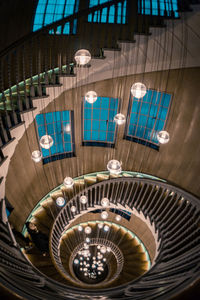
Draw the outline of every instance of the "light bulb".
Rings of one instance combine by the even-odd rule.
[[[107,165],[107,167],[108,171],[112,174],[116,174],[116,175],[120,174],[122,170],[121,167],[121,163],[119,161],[115,160],[110,160]]]
[[[170,139],[169,134],[167,131],[161,131],[159,133],[158,131],[157,137],[158,141],[160,142],[158,143],[164,144],[168,143]]]
[[[115,216],[115,220],[119,222],[121,220],[121,216],[120,215],[116,215],[118,216]]]
[[[74,262],[74,264],[79,264],[79,260],[77,259],[75,259]]]
[[[110,203],[108,198],[102,198],[101,203],[102,206],[105,207],[109,206]]]
[[[83,228],[80,224],[78,227],[78,231],[82,232],[81,231],[83,230]]]
[[[74,183],[74,181],[71,177],[67,177],[65,178],[63,183],[65,187],[69,188],[73,187]]]
[[[143,83],[137,82],[138,83],[134,83],[131,88],[131,92],[134,97],[139,99],[140,98],[144,97],[146,93],[147,89],[146,91],[146,87]]]
[[[76,211],[76,207],[75,206],[71,206],[71,210],[74,214]]]
[[[85,49],[82,49],[78,50],[75,54],[75,60],[78,65],[86,65],[91,59],[91,55],[89,51]]]
[[[83,204],[86,204],[88,200],[86,196],[84,195],[83,194],[80,198],[80,202]]]
[[[107,219],[108,218],[108,214],[107,211],[103,211],[101,214],[101,218],[103,219]]]
[[[53,146],[54,141],[53,140],[51,136],[49,135],[45,135],[41,137],[40,142],[40,146],[45,149],[48,149]]]
[[[103,252],[103,254],[106,253],[107,250],[105,246],[102,246],[100,250],[102,254]]]
[[[104,226],[104,231],[107,231],[105,232],[109,231],[109,226],[107,225]]]
[[[103,223],[98,223],[98,228],[101,229],[103,228]]]
[[[60,207],[64,206],[65,204],[65,199],[62,197],[58,197],[56,200],[56,204]]]
[[[88,237],[86,237],[86,242],[89,243],[90,242],[90,238]]]
[[[40,162],[42,158],[42,154],[39,150],[35,150],[34,152],[33,150],[31,157],[33,161],[37,163],[38,162]]]
[[[84,231],[85,231],[86,234],[90,234],[92,230],[90,226],[86,226]]]
[[[88,91],[85,95],[85,99],[88,103],[92,104],[93,103],[97,100],[97,93],[94,91]]]
[[[114,122],[115,121],[117,125],[121,125],[125,123],[126,119],[124,115],[120,113],[118,114],[116,114],[114,118]]]

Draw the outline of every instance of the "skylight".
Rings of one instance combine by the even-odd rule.
[[[98,97],[96,101],[92,104],[91,104],[84,100],[83,111],[83,144],[87,146],[113,146],[115,141],[116,133],[116,125],[114,121],[114,117],[118,111],[119,99],[115,98],[103,97]]]
[[[44,164],[52,161],[65,158],[70,157],[74,155],[74,148],[73,125],[73,111],[55,111],[57,112],[52,112],[41,114],[36,115],[36,120],[38,131],[38,137],[39,139],[44,135],[48,134],[52,137],[54,142],[53,146],[49,149],[41,149],[43,158],[43,162]]]
[[[107,8],[103,8],[102,10],[98,10],[93,13],[88,15],[88,22],[108,23],[126,24],[126,21],[127,1],[128,0],[124,0],[122,3],[118,3]],[[108,2],[112,1],[110,0],[89,0],[89,7],[91,7],[102,4]]]
[[[68,16],[73,14],[78,11],[79,4],[79,0],[39,0],[38,3],[35,14],[33,29],[33,31],[34,31],[38,30],[47,25],[51,24]],[[60,33],[65,34],[76,33],[76,20],[75,20],[70,29],[70,23],[67,23],[63,26],[58,26],[55,33],[52,29],[49,33],[62,34]]]
[[[138,0],[138,12],[145,15],[151,15],[162,16],[175,17],[175,18],[179,17],[179,15],[177,11],[178,9],[177,0]]]
[[[125,138],[132,141],[140,143],[158,150],[159,148],[159,143],[156,136],[158,132],[164,129],[166,122],[170,106],[171,99],[171,95],[163,92],[159,92],[151,90],[147,90],[146,94],[143,98],[139,99],[135,98],[131,96],[130,98],[128,115],[126,127],[126,133]]]

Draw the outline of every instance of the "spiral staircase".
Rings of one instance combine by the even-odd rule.
[[[104,173],[91,176],[86,176],[76,181],[73,189],[66,189],[62,186],[52,193],[33,210],[29,220],[34,221],[38,229],[50,236],[50,254],[44,257],[36,248],[21,251],[14,237],[5,212],[5,201],[1,199],[0,206],[0,283],[13,292],[13,299],[19,295],[25,299],[108,299],[169,299],[198,280],[200,272],[200,261],[199,256],[200,246],[200,220],[199,199],[178,188],[164,182],[143,178],[132,177],[127,173],[115,178]],[[52,65],[48,69],[47,64],[41,72],[37,71],[38,75],[33,77],[34,70],[24,71],[22,77],[19,71],[14,80],[10,74],[4,82],[0,97],[1,129],[1,145],[0,154],[3,173],[1,173],[1,193],[3,199],[5,192],[5,180],[10,160],[13,154],[17,143],[32,121],[31,115],[36,115],[41,109],[40,103],[43,98],[45,107],[64,90],[72,88],[83,83],[85,74],[81,74],[75,66],[73,73],[69,64],[72,60],[72,54],[76,48],[72,42],[72,48],[68,49],[69,58],[66,63],[59,67]],[[137,239],[137,233],[114,222],[114,216],[111,220],[109,234],[103,233],[101,237],[112,241],[119,249],[124,257],[123,268],[114,281],[103,287],[90,288],[78,279],[69,268],[71,254],[77,246],[77,242],[83,242],[85,237],[77,233],[76,225],[92,214],[92,210],[102,209],[100,201],[103,196],[108,196],[112,208],[127,211],[141,219],[150,227],[154,229],[154,242],[158,246],[151,258],[151,268],[149,268],[148,257],[140,240],[145,244],[145,239]],[[138,41],[148,36],[134,35],[132,31],[128,32],[118,30],[115,37],[106,39],[104,55],[99,58],[99,45],[103,46],[101,41],[94,41],[98,47],[93,47],[93,56],[94,70],[99,72],[94,73],[92,66],[88,66],[94,76],[91,80],[96,81],[110,76],[110,61],[115,65],[120,46],[123,56],[127,48],[133,50]],[[148,34],[151,25],[164,27],[164,19],[157,19],[155,23],[149,22],[147,29],[141,28],[140,34]],[[93,235],[99,239],[99,230],[92,217],[91,221],[87,219],[87,224],[91,224]],[[64,196],[67,202],[65,207],[61,209],[55,203],[58,196]],[[15,58],[8,56],[8,68],[1,69],[1,78],[11,69],[11,61],[15,62]],[[88,202],[86,206],[80,205],[79,199],[81,194],[87,194]],[[110,272],[114,276],[115,270],[114,263],[109,263]],[[37,37],[36,41],[43,49],[45,41]],[[74,203],[78,211],[74,214],[69,210]],[[152,41],[157,32],[156,28],[151,28],[152,34]],[[34,38],[30,43],[27,47],[31,47],[36,44]],[[100,215],[96,214],[97,223],[100,219]],[[19,59],[21,49],[16,53]],[[165,22],[172,25],[171,19]],[[68,36],[65,41],[69,39],[76,39]],[[19,133],[18,128],[25,128]],[[180,20],[173,20],[174,24]],[[111,4],[102,4],[103,7]],[[55,28],[61,23],[57,22]],[[14,85],[16,78],[18,83]],[[26,72],[27,78],[23,77]],[[13,149],[8,150],[7,146]],[[23,79],[22,85],[19,83]]]

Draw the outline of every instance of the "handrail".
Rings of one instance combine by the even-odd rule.
[[[17,47],[21,45],[25,42],[30,40],[34,37],[36,37],[45,33],[48,33],[48,31],[60,25],[62,25],[66,23],[67,22],[71,22],[80,17],[86,16],[91,13],[95,12],[96,10],[100,10],[106,7],[109,7],[120,2],[124,2],[124,0],[111,0],[108,2],[106,2],[102,4],[98,4],[98,5],[91,7],[86,8],[88,9],[83,9],[77,12],[72,15],[65,17],[64,18],[46,26],[34,32],[32,32],[23,37],[12,44],[5,49],[0,52],[0,58],[8,54],[8,52],[12,51]],[[126,0],[129,1],[131,0]]]

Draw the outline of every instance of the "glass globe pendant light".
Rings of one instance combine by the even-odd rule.
[[[65,205],[65,199],[62,197],[58,197],[56,200],[56,202],[57,206],[61,207]]]
[[[88,91],[85,95],[85,99],[87,102],[92,104],[93,103],[97,100],[97,93],[94,91]]]
[[[101,253],[104,254],[107,252],[107,248],[104,246],[102,246],[100,250]]]
[[[118,216],[115,216],[115,220],[119,222],[121,220],[121,216],[120,215],[116,215]]]
[[[109,231],[109,226],[107,225],[104,226],[104,231],[107,231],[105,232]]]
[[[170,139],[169,134],[167,131],[161,131],[159,133],[158,131],[157,137],[158,141],[160,142],[158,143],[164,144],[168,143]]]
[[[78,231],[81,231],[79,232],[83,231],[83,228],[80,224],[78,227]]]
[[[63,183],[65,187],[69,188],[73,187],[74,183],[74,181],[71,177],[67,177],[65,178]]]
[[[107,165],[107,167],[108,171],[112,174],[116,174],[116,175],[120,174],[122,170],[121,169],[121,163],[119,161],[115,160],[110,160]]]
[[[82,66],[88,64],[91,59],[91,55],[89,51],[85,49],[82,49],[78,50],[75,54],[75,60],[77,64],[78,65]]]
[[[85,231],[86,234],[90,234],[92,230],[90,226],[86,226],[84,231]]]
[[[84,195],[83,194],[80,198],[80,202],[83,204],[86,204],[88,200],[86,196]]]
[[[76,211],[76,207],[75,206],[71,206],[71,212],[75,213]]]
[[[79,264],[79,260],[77,259],[75,259],[74,262],[74,264]]]
[[[40,142],[40,146],[45,149],[49,149],[51,146],[52,148],[52,146],[54,142],[51,136],[49,135],[45,135],[41,137]]]
[[[146,87],[143,83],[139,82],[135,83],[134,83],[131,88],[131,92],[134,97],[139,99],[140,98],[144,97],[146,93]]]
[[[31,157],[33,161],[37,163],[38,162],[40,162],[42,158],[42,154],[39,150],[35,150],[34,152],[33,150]]]
[[[114,122],[115,121],[117,125],[121,125],[125,123],[126,119],[124,115],[120,113],[118,114],[116,114],[114,118]]]
[[[98,228],[101,229],[103,228],[103,223],[98,223]]]
[[[110,202],[108,198],[102,198],[101,203],[102,206],[105,207],[109,206]]]
[[[104,210],[101,214],[101,218],[103,219],[107,219],[108,217],[108,213],[105,211]]]

